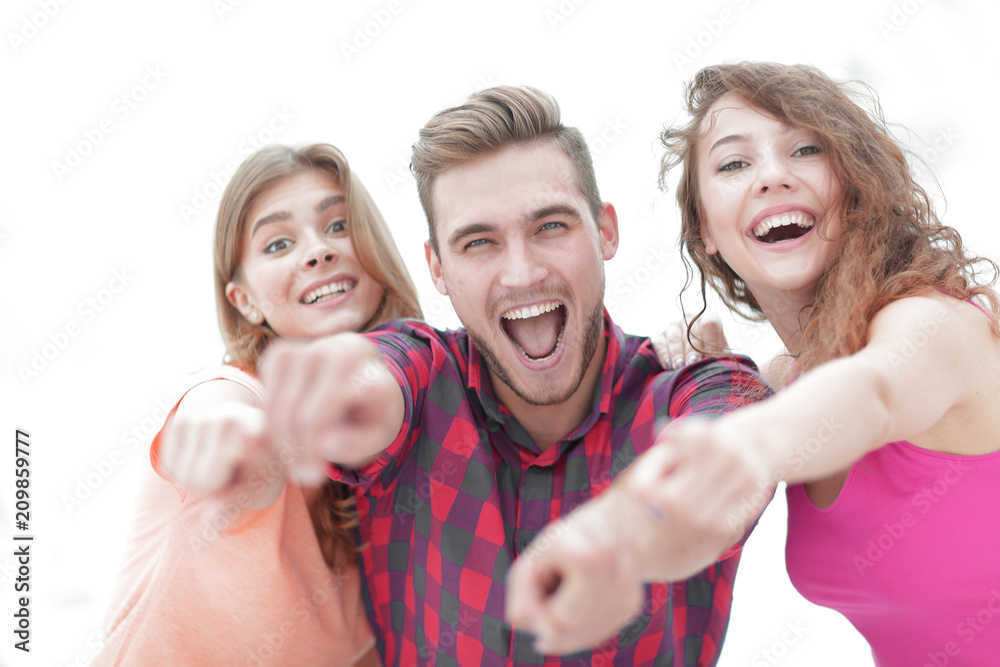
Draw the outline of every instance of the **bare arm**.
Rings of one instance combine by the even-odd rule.
[[[871,324],[867,346],[854,355],[824,364],[772,399],[718,422],[719,437],[731,441],[742,438],[759,456],[772,481],[802,482],[821,478],[843,470],[866,453],[888,442],[913,439],[932,428],[951,410],[965,400],[972,389],[966,379],[974,375],[982,360],[977,354],[978,346],[968,344],[969,332],[963,325],[962,303],[948,298],[913,297],[894,302],[878,313]]]
[[[321,475],[324,462],[329,461],[348,468],[360,467],[372,461],[393,442],[403,427],[404,399],[402,390],[386,365],[382,355],[374,344],[358,334],[346,333],[307,343],[279,342],[272,344],[261,363],[262,378],[268,390],[269,401],[266,407],[269,435],[272,441],[295,451],[301,473],[307,476]]]
[[[514,625],[537,634],[537,649],[542,652],[566,653],[594,645],[619,630],[641,610],[643,583],[683,579],[711,565],[744,536],[744,523],[736,529],[724,522],[717,522],[711,509],[688,512],[679,507],[649,503],[641,493],[634,492],[635,478],[674,474],[676,465],[669,462],[662,447],[654,446],[629,466],[603,494],[582,505],[569,516],[547,525],[510,569],[507,616]],[[736,407],[749,399],[755,385],[763,395],[767,390],[749,370],[716,361],[693,370],[684,370],[676,383],[657,385],[670,393],[669,403],[662,403],[671,414],[702,419]],[[735,465],[733,455],[713,462],[723,471]]]
[[[756,501],[768,495],[779,481],[798,482],[816,480],[841,472],[865,454],[891,441],[916,438],[940,422],[947,413],[971,399],[978,387],[968,380],[983,372],[980,352],[990,345],[987,325],[976,314],[962,311],[967,305],[945,297],[912,297],[892,303],[877,314],[870,327],[867,346],[854,355],[824,364],[774,397],[709,424],[680,423],[662,433],[658,467],[646,466],[631,479],[631,490],[662,510],[702,516],[704,521],[730,525],[736,531],[753,519]],[[973,345],[970,336],[980,336]]]
[[[280,494],[285,482],[284,474],[255,475],[256,471],[279,456],[268,446],[264,437],[264,414],[262,405],[252,391],[233,381],[217,379],[194,386],[181,400],[174,415],[165,424],[160,447],[154,454],[162,471],[188,492],[221,500],[238,495],[248,500],[242,506],[257,510],[269,506]]]

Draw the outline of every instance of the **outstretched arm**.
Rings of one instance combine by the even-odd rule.
[[[766,495],[779,481],[800,482],[822,479],[844,470],[868,452],[892,441],[918,439],[954,408],[967,404],[982,386],[983,352],[998,347],[982,315],[956,299],[936,296],[907,298],[890,304],[877,314],[869,328],[867,345],[856,354],[821,365],[771,399],[710,424],[678,424],[666,430],[661,438],[659,469],[647,465],[631,478],[632,490],[654,506],[687,513],[705,513],[736,528],[752,517],[754,500]],[[724,468],[719,462],[728,460],[735,464]]]
[[[662,469],[662,448],[655,447],[640,456],[604,493],[558,521],[547,526],[512,565],[508,581],[507,617],[514,626],[537,634],[536,647],[542,653],[567,653],[595,645],[616,632],[640,611],[644,582],[684,579],[714,563],[744,537],[744,523],[737,530],[725,523],[713,522],[714,514],[703,512],[682,512],[664,505],[654,506],[632,490],[632,478],[648,467],[658,474]],[[730,362],[713,361],[690,367],[655,384],[657,391],[669,396],[669,413],[676,418],[717,415],[768,393],[756,375]],[[667,403],[662,396],[656,402],[662,407]],[[720,462],[723,468],[734,463],[730,460]]]
[[[267,430],[272,442],[291,448],[296,454],[296,475],[302,478],[325,477],[324,463],[328,461],[349,468],[359,467],[374,460],[398,435],[403,425],[404,403],[402,390],[388,369],[382,355],[373,343],[357,333],[345,333],[306,343],[279,341],[271,345],[261,362],[261,377],[268,391]]]
[[[174,413],[165,424],[152,455],[157,469],[170,478],[187,492],[222,502],[243,493],[247,500],[241,506],[258,509],[268,506],[280,495],[285,479],[283,475],[254,475],[279,455],[269,447],[264,434],[264,412],[260,400],[246,387],[227,379],[217,379],[199,384],[186,393]]]
[[[728,446],[748,449],[757,461],[752,462],[763,483],[800,482],[819,479],[844,470],[863,455],[889,442],[915,439],[938,423],[948,412],[965,401],[975,385],[967,381],[981,371],[983,346],[970,344],[975,330],[984,335],[987,326],[980,313],[964,311],[970,306],[949,297],[910,297],[891,304],[878,313],[870,324],[867,345],[856,354],[829,362],[815,369],[774,398],[713,424],[714,435]],[[965,326],[971,315],[973,327]]]

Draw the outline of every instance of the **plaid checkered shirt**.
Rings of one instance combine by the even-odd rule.
[[[386,665],[655,665],[674,666],[715,665],[728,623],[739,550],[685,581],[647,585],[642,613],[615,637],[585,652],[564,656],[543,656],[533,652],[531,635],[504,623],[505,581],[511,562],[546,525],[603,492],[622,470],[654,443],[654,420],[694,414],[722,414],[768,393],[749,358],[708,359],[675,372],[663,372],[647,339],[624,335],[605,312],[606,357],[588,418],[562,440],[543,452],[507,409],[496,400],[481,357],[464,330],[440,331],[416,320],[398,320],[367,336],[381,349],[405,396],[404,426],[395,441],[370,464],[355,470],[330,467],[330,476],[357,487],[365,607]]]

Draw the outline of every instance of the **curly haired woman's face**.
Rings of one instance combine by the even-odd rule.
[[[343,188],[332,174],[321,170],[311,170],[282,179],[259,194],[253,201],[247,214],[238,276],[226,287],[229,300],[251,322],[262,316],[279,336],[308,338],[358,330],[372,318],[382,301],[384,290],[362,267],[356,256],[347,226],[346,205]]]
[[[709,254],[720,253],[728,265],[742,278],[762,306],[781,298],[811,298],[820,278],[830,265],[842,230],[838,209],[841,186],[813,131],[783,123],[747,104],[732,92],[717,100],[706,117],[704,133],[695,146],[697,184],[703,215],[699,228]]]

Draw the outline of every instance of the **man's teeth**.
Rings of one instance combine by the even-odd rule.
[[[325,296],[342,293],[354,288],[354,284],[352,281],[343,281],[327,284],[308,293],[303,300],[305,304],[310,304],[314,303]]]
[[[764,218],[753,230],[754,234],[758,237],[763,237],[772,229],[778,227],[796,224],[803,228],[807,229],[812,227],[814,223],[814,219],[810,215],[797,211],[792,211]]]
[[[559,302],[555,301],[551,301],[538,305],[534,305],[510,310],[502,314],[503,319],[524,319],[537,316],[552,311],[561,306]]]

